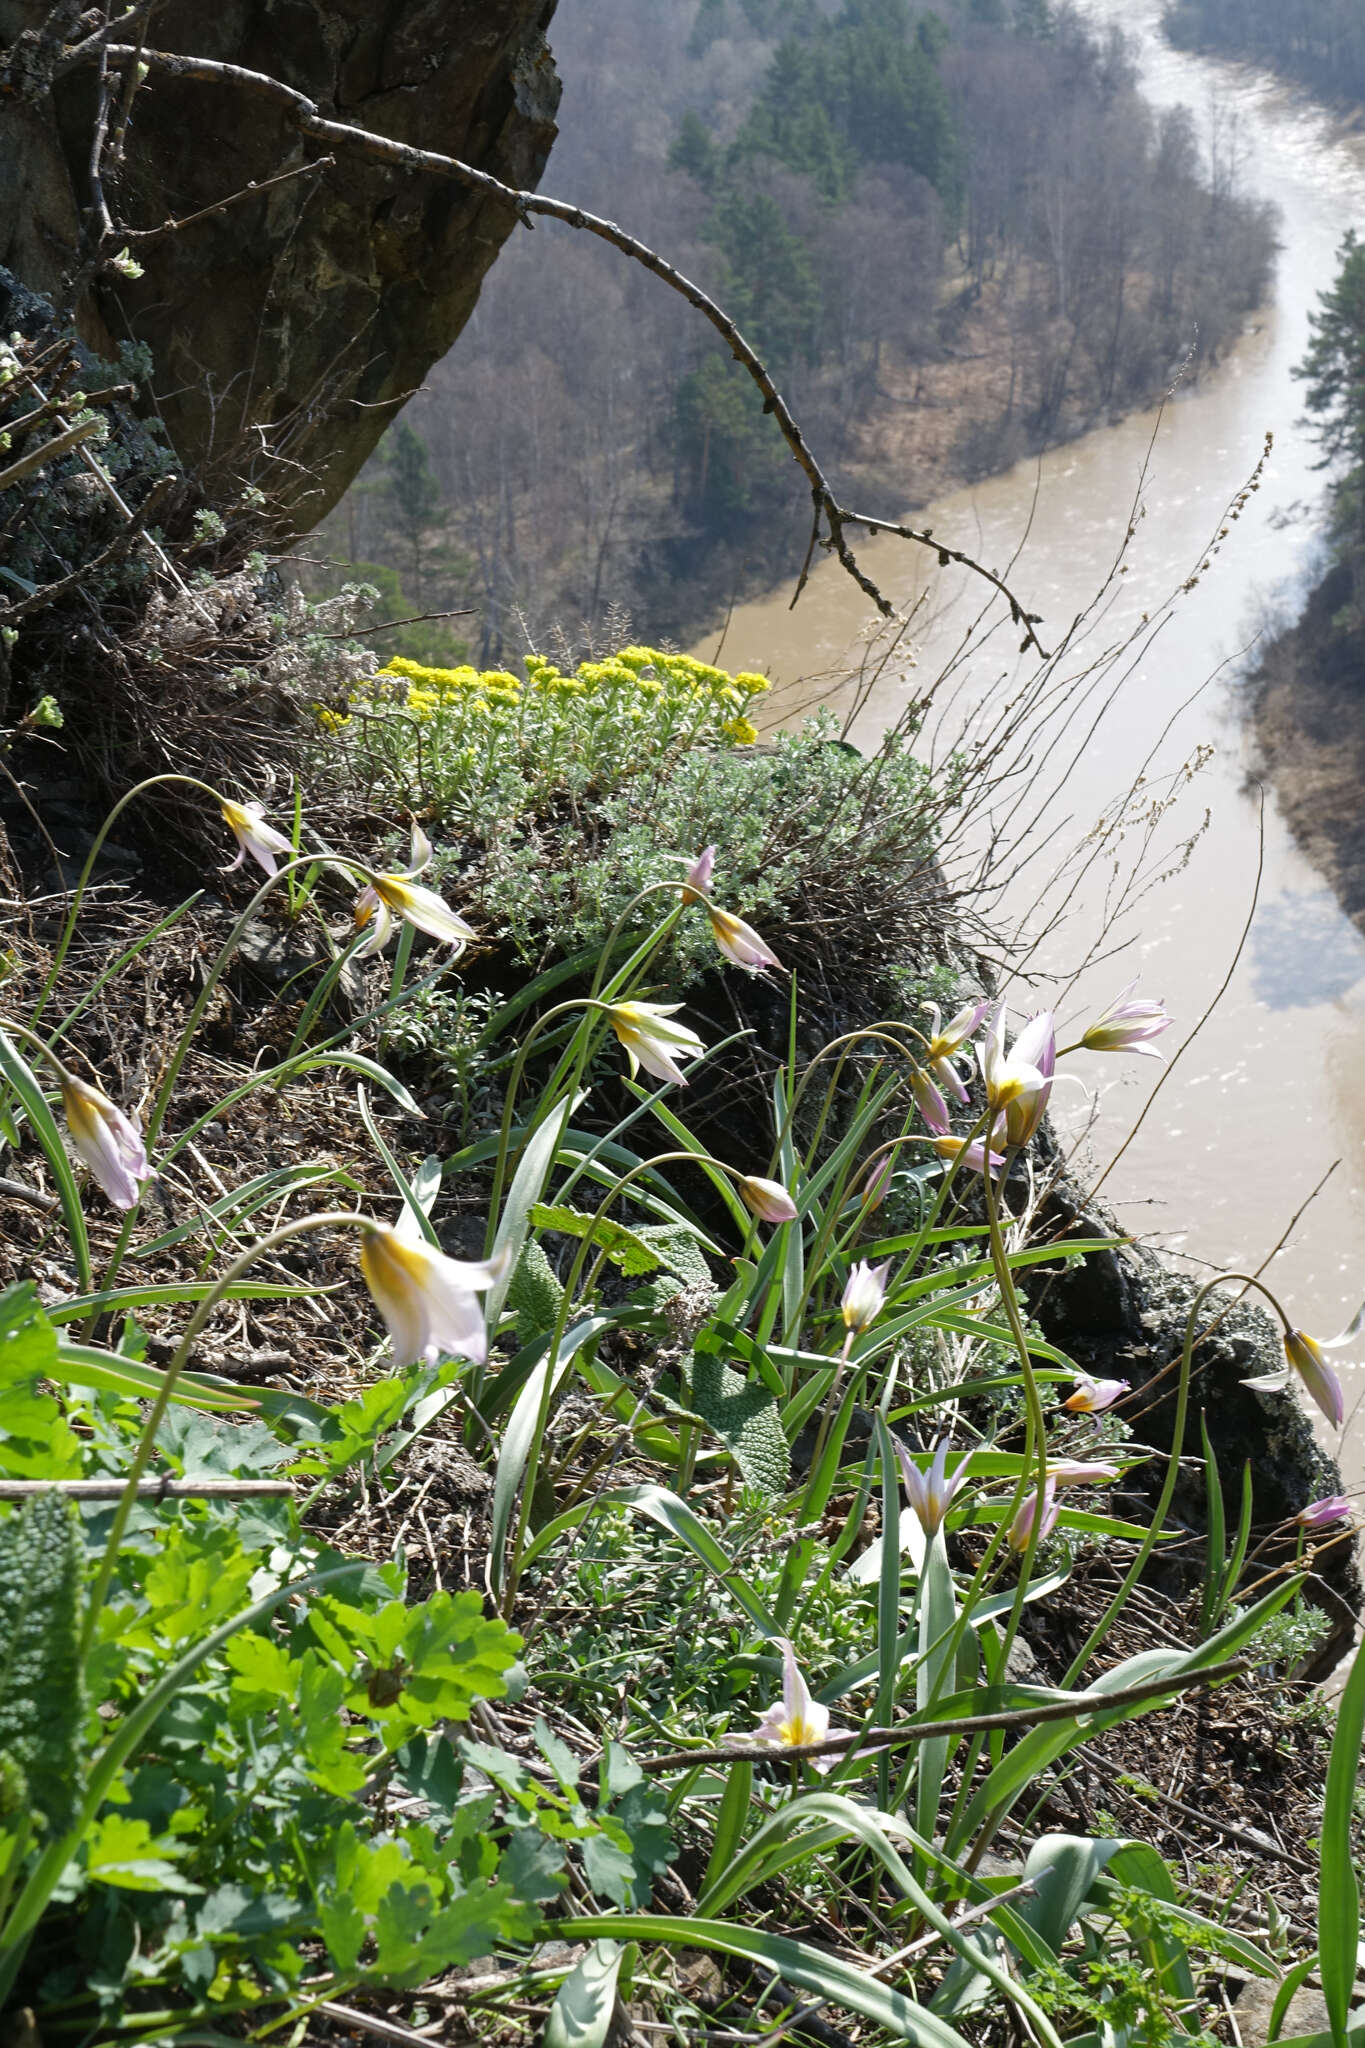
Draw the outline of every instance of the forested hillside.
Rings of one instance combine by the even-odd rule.
[[[1264,291],[1274,253],[1271,221],[1238,193],[1230,165],[1205,162],[1188,114],[1154,115],[1138,96],[1120,38],[1095,39],[1074,13],[1039,0],[824,0],[596,0],[559,9],[553,39],[565,87],[552,188],[628,225],[719,296],[769,363],[822,458],[864,510],[897,515],[949,481],[987,472],[1102,415],[1157,396],[1193,347],[1192,375],[1216,356]],[[739,591],[793,570],[807,538],[806,489],[752,387],[713,333],[659,282],[584,235],[549,225],[509,245],[469,327],[326,531],[327,546],[345,562],[379,564],[386,604],[418,612],[464,602],[479,607],[478,656],[498,659],[556,625],[589,642],[613,604],[631,610],[641,631],[685,635]],[[415,628],[405,652],[450,650],[450,628]]]
[[[1211,48],[1254,59],[1308,84],[1314,91],[1333,99],[1365,97],[1365,11],[1356,0],[1173,0],[1163,15],[1163,27],[1172,41],[1185,48]]]

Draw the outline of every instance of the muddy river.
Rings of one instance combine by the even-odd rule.
[[[1333,278],[1343,229],[1365,219],[1365,139],[1261,73],[1171,51],[1157,33],[1158,0],[1089,0],[1081,11],[1134,36],[1144,91],[1158,106],[1183,101],[1238,159],[1242,187],[1277,203],[1282,244],[1275,295],[1225,362],[1177,394],[1160,415],[1135,415],[978,486],[949,494],[916,517],[1008,578],[1043,621],[1039,634],[1056,660],[1044,678],[998,613],[982,617],[982,587],[925,568],[933,559],[892,539],[858,543],[870,572],[911,618],[908,643],[873,675],[867,664],[867,603],[834,563],[822,562],[795,612],[785,591],[735,611],[724,642],[725,666],[767,670],[786,718],[818,694],[853,717],[852,736],[866,747],[945,671],[922,745],[993,731],[1028,702],[1031,735],[1001,753],[1005,778],[953,851],[964,879],[996,831],[993,919],[998,930],[1022,932],[1012,996],[1022,1010],[1055,998],[1068,1021],[1091,1015],[1135,975],[1179,1020],[1165,1038],[1171,1072],[1103,1187],[1126,1226],[1175,1252],[1197,1272],[1258,1266],[1284,1237],[1266,1274],[1301,1327],[1331,1337],[1365,1300],[1365,942],[1288,838],[1271,795],[1248,787],[1235,679],[1238,663],[1267,621],[1286,614],[1320,562],[1323,481],[1291,371],[1308,342],[1307,314]],[[1111,1164],[1162,1073],[1154,1060],[1087,1055],[1068,1064],[1087,1084],[1053,1096],[1091,1182]],[[1355,1489],[1365,1477],[1365,1348],[1348,1369],[1345,1465]],[[1208,552],[1271,432],[1275,442],[1259,483],[1216,553]],[[826,680],[864,665],[860,701]]]

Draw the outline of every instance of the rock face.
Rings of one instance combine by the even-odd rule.
[[[475,304],[483,277],[515,221],[511,210],[447,181],[392,169],[345,150],[332,166],[247,198],[179,232],[134,245],[143,278],[104,277],[75,308],[81,336],[102,355],[131,339],[151,349],[155,398],[179,457],[221,505],[254,484],[281,506],[280,531],[307,531],[337,500],[402,402],[457,337]],[[458,157],[516,187],[535,185],[551,148],[559,85],[544,37],[556,0],[214,0],[171,0],[155,15],[151,44],[260,70],[305,92],[325,116]],[[58,303],[78,262],[81,213],[86,204],[96,73],[87,64],[43,87],[42,27],[55,12],[48,0],[0,0],[0,70],[9,70],[0,105],[0,264]],[[182,218],[327,154],[267,98],[242,87],[174,79],[153,70],[135,97],[123,169],[105,181],[115,222],[139,230]],[[72,5],[61,35],[70,44],[90,29]]]

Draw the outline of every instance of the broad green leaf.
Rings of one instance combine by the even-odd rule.
[[[1353,1802],[1365,1731],[1365,1646],[1364,1642],[1356,1651],[1339,1704],[1326,1781],[1320,1855],[1319,1910],[1319,1959],[1323,1987],[1335,2048],[1344,2048],[1357,1967],[1360,1932],[1359,1885],[1352,1857]]]
[[[23,1774],[29,1798],[49,1828],[58,1832],[70,1824],[81,1781],[85,1698],[79,1649],[83,1555],[79,1515],[67,1500],[55,1493],[37,1497],[0,1522],[0,1678],[0,1752]]]
[[[616,1941],[604,1939],[595,1942],[561,1985],[547,2019],[542,2039],[542,2048],[603,2048],[611,2025],[615,2005],[617,1983],[624,1951]]]

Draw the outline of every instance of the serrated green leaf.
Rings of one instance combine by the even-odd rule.
[[[5,1617],[0,1636],[0,1750],[24,1775],[33,1804],[54,1832],[69,1827],[82,1779],[82,1733],[85,1707],[83,1673],[79,1649],[83,1550],[78,1514],[68,1501],[55,1493],[34,1499],[0,1523],[0,1613]]]
[[[530,1211],[531,1224],[537,1229],[554,1231],[576,1238],[590,1240],[626,1277],[634,1277],[656,1269],[663,1262],[661,1253],[646,1242],[644,1236],[607,1217],[597,1217],[564,1206],[536,1203]]]

